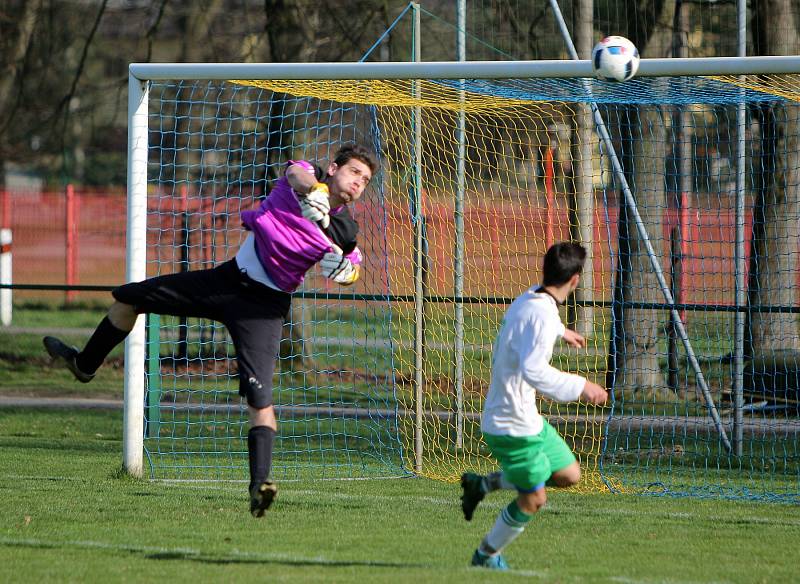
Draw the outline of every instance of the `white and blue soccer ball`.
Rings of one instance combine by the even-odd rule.
[[[592,64],[596,77],[602,80],[620,82],[631,79],[637,72],[640,59],[638,50],[632,42],[623,36],[609,36],[604,38],[595,45],[592,52]]]

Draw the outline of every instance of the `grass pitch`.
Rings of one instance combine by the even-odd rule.
[[[388,479],[281,482],[277,502],[262,521],[248,515],[244,482],[204,483],[173,483],[136,480],[121,475],[121,415],[115,412],[4,409],[0,417],[0,582],[132,582],[163,581],[186,582],[510,582],[514,581],[655,583],[796,582],[796,547],[800,537],[800,511],[794,506],[707,500],[605,495],[583,495],[551,491],[550,502],[506,553],[513,570],[510,574],[495,574],[467,566],[473,549],[512,495],[496,492],[481,504],[471,524],[460,517],[458,486],[422,479]]]

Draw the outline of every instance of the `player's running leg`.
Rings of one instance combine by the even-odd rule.
[[[507,570],[509,566],[502,555],[502,551],[521,534],[534,515],[546,503],[546,491],[543,483],[538,485],[528,492],[520,491],[517,498],[501,511],[489,533],[485,536],[473,554],[471,562],[472,565],[498,570]]]
[[[273,404],[272,381],[278,355],[283,322],[283,317],[266,314],[263,318],[252,318],[252,311],[258,310],[260,305],[248,310],[246,298],[239,298],[239,308],[232,308],[226,319],[226,325],[231,335],[236,350],[239,373],[239,393],[247,399],[249,416],[248,453],[250,476],[249,492],[250,498],[250,513],[259,519],[271,505],[277,494],[277,487],[270,477],[273,449],[277,428],[277,422]]]
[[[110,352],[126,338],[135,325],[139,313],[169,314],[177,316],[194,316],[218,319],[213,312],[215,299],[224,297],[226,287],[236,291],[238,282],[238,273],[234,261],[232,269],[227,262],[218,268],[160,276],[139,282],[128,283],[113,289],[112,294],[115,301],[110,307],[107,315],[98,325],[83,350],[71,347],[54,337],[45,337],[43,341],[47,351],[54,359],[62,362],[80,382],[89,382]],[[233,269],[233,277],[225,279],[224,274]]]
[[[259,519],[271,505],[277,494],[277,486],[269,477],[272,461],[273,444],[276,431],[276,421],[274,413],[274,407],[256,408],[249,406],[251,428],[248,433],[248,453],[250,473],[249,491],[250,495],[250,514]]]
[[[89,383],[94,377],[96,372],[112,349],[125,339],[133,327],[137,316],[133,306],[116,301],[110,308],[107,315],[99,324],[82,351],[65,343],[56,337],[49,336],[43,337],[43,343],[48,353],[55,361],[60,361],[81,383]]]

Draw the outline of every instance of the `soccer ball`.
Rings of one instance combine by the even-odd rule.
[[[592,65],[596,76],[600,79],[608,81],[626,81],[634,76],[638,68],[640,57],[637,49],[631,41],[621,36],[609,36],[604,38],[595,45],[592,52]]]

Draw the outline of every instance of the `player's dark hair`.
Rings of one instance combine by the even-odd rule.
[[[542,284],[545,286],[560,286],[566,283],[576,274],[582,273],[583,267],[587,254],[586,249],[578,243],[572,242],[560,242],[553,245],[547,250],[543,263],[543,280]]]
[[[379,166],[377,160],[372,152],[366,148],[355,143],[346,143],[339,149],[334,157],[333,162],[340,167],[344,165],[352,159],[356,159],[367,165],[370,169],[373,176],[377,171]]]

